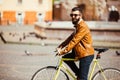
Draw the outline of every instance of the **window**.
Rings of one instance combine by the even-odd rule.
[[[41,4],[42,4],[42,0],[38,0],[38,3]]]
[[[0,0],[0,4],[2,4],[3,0]]]
[[[22,0],[18,0],[18,4],[22,4]]]

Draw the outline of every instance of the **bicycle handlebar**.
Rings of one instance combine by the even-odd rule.
[[[98,52],[96,56],[96,59],[100,59],[101,55],[100,56],[101,53],[106,51],[110,49],[106,48],[94,48],[94,50]],[[56,52],[57,52],[55,56],[58,56],[59,54],[59,52],[57,51],[53,51]]]

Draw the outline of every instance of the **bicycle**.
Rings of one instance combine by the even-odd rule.
[[[76,59],[65,58],[61,58],[58,65],[56,66],[50,66],[44,67],[36,71],[32,77],[31,80],[70,80],[70,75],[72,79],[73,80],[77,80],[75,75],[62,63],[65,61],[75,60]],[[99,63],[99,58],[100,60],[101,56],[100,54],[108,50],[108,48],[96,48],[94,49],[98,52],[96,56],[93,60],[93,65],[91,69],[91,71],[89,75],[88,80],[120,80],[120,70],[115,68],[102,68],[102,67]],[[97,65],[99,69],[94,75],[94,72]]]

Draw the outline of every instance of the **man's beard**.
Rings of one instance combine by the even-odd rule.
[[[72,19],[72,23],[75,25],[77,25],[79,21],[79,19]]]

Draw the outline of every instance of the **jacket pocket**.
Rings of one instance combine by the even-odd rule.
[[[80,43],[78,44],[77,44],[75,48],[76,54],[79,58],[80,56],[80,58],[85,56],[86,50]]]

